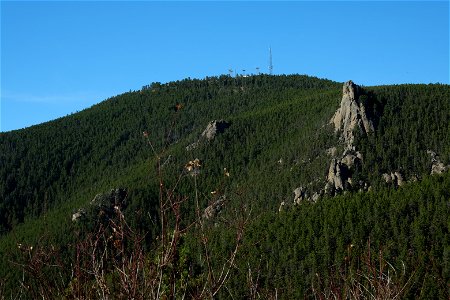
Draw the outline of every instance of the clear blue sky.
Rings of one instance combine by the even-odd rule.
[[[248,73],[256,72],[256,67],[267,73],[270,45],[273,52],[274,74],[306,74],[342,82],[351,79],[360,84],[369,85],[404,83],[449,83],[449,2],[412,1],[388,2],[349,1],[313,2],[103,2],[1,2],[1,131],[8,131],[40,123],[84,109],[109,97],[131,90],[136,90],[154,81],[164,82],[186,78],[200,78],[228,73],[229,68]]]

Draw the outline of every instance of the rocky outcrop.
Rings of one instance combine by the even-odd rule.
[[[293,191],[294,195],[294,198],[293,203],[295,204],[299,204],[308,199],[307,194],[306,188],[305,188],[301,186],[297,188]]]
[[[406,181],[404,176],[398,171],[382,174],[382,177],[386,184],[391,185],[398,187],[402,186],[408,183],[416,182],[420,180],[420,177],[416,174],[412,174],[410,178]],[[450,165],[446,165],[440,160],[439,156],[435,152],[431,150],[427,150],[427,154],[431,157],[431,168],[430,175],[441,174],[446,171],[450,170]]]
[[[401,172],[394,172],[394,177],[393,181],[395,182],[397,186],[403,186],[405,183],[403,176],[399,173]]]
[[[441,174],[445,172],[450,169],[450,165],[447,165],[447,166],[440,160],[439,156],[435,152],[431,150],[427,150],[427,155],[428,153],[431,157],[431,161],[432,165],[431,166],[431,170],[430,174],[433,175],[437,174]]]
[[[340,134],[340,138],[344,145],[342,154],[339,154],[338,147],[331,147],[324,151],[330,156],[331,160],[326,178],[326,182],[325,187],[309,197],[305,189],[301,187],[294,190],[294,204],[298,204],[305,200],[316,202],[324,192],[331,196],[347,189],[366,191],[370,189],[369,185],[361,180],[353,180],[352,175],[360,169],[363,162],[363,156],[356,148],[354,144],[355,135],[354,131],[359,129],[362,133],[367,134],[374,131],[374,122],[366,111],[372,111],[369,100],[369,96],[358,86],[351,81],[349,81],[343,84],[343,92],[340,106],[335,113],[330,121],[334,128],[336,133]]]
[[[348,169],[353,169],[355,165],[361,162],[363,158],[361,153],[357,151],[352,151],[346,150],[343,155],[342,160],[341,158],[341,163],[347,166]]]
[[[86,214],[86,211],[82,208],[81,208],[76,211],[76,212],[72,214],[72,222],[77,222],[85,218]]]
[[[374,127],[373,123],[366,114],[366,108],[363,103],[359,101],[360,92],[360,88],[350,80],[343,85],[343,94],[340,106],[330,121],[334,126],[336,132],[341,131],[342,133],[342,137],[348,149],[353,149],[354,136],[353,132],[355,128],[360,128],[364,133],[368,133],[374,131]]]
[[[391,174],[385,173],[383,173],[382,176],[383,180],[388,184],[392,184],[397,187],[402,186],[405,184],[405,181],[402,174],[398,171],[394,172],[389,173]]]
[[[335,157],[337,153],[337,148],[335,147],[331,147],[325,150],[326,154],[332,157]]]
[[[393,179],[392,178],[392,172],[391,175],[387,174],[388,173],[383,173],[382,176],[383,180],[388,184],[391,184]]]
[[[121,188],[115,188],[117,189],[112,189],[110,192],[102,194],[97,194],[91,202],[90,204],[101,209],[111,210],[115,207],[122,208],[126,206],[126,201],[125,201],[127,194],[126,190]]]
[[[317,202],[319,198],[323,195],[323,189],[322,189],[317,192],[315,192],[311,195],[308,191],[308,189],[302,186],[300,186],[293,191],[294,195],[293,205],[299,205],[304,202],[306,201],[311,202]],[[286,205],[284,201],[280,204],[280,206],[279,210],[284,208],[285,204]],[[308,184],[311,185],[312,183]]]
[[[188,145],[187,147],[186,145],[186,149],[187,151],[191,151],[193,150],[199,146],[200,141],[197,141],[193,143]]]
[[[340,157],[335,153],[337,152],[335,146],[326,151],[332,158],[326,179],[325,192],[333,195],[337,192],[343,191],[348,187],[356,188],[359,186],[361,190],[367,190],[369,187],[367,183],[361,182],[354,183],[351,177],[354,170],[363,162],[363,157],[361,153],[357,151],[354,145],[354,130],[358,129],[367,135],[370,132],[374,131],[374,126],[372,121],[366,112],[366,103],[361,100],[362,92],[361,88],[351,81],[349,81],[343,84],[343,93],[340,106],[333,116],[330,122],[334,127],[335,131],[340,133],[345,146],[344,151]]]
[[[226,201],[226,197],[225,196],[221,196],[219,199],[211,203],[204,211],[202,217],[207,220],[210,220],[216,217],[222,209],[224,206]]]
[[[325,191],[330,194],[335,194],[335,193],[346,189],[347,186],[355,186],[355,184],[352,180],[351,176],[353,172],[362,162],[363,157],[361,153],[357,151],[345,150],[341,158],[340,159],[334,158],[331,161],[329,169],[326,180],[328,181],[325,187]],[[357,185],[366,186],[364,183],[359,183],[358,181]]]
[[[201,136],[205,138],[209,141],[214,139],[218,133],[223,133],[230,125],[231,124],[226,121],[222,120],[214,120],[209,123],[206,128],[201,135]]]
[[[342,165],[340,161],[335,159],[332,159],[329,169],[327,177],[327,184],[325,188],[327,192],[331,190],[336,191],[340,191],[344,189],[344,185],[343,182],[347,179],[343,171]]]
[[[99,193],[90,201],[90,205],[84,208],[81,208],[72,214],[72,221],[77,222],[86,219],[93,218],[97,218],[101,216],[106,219],[114,217],[116,214],[117,210],[123,210],[127,205],[126,201],[127,193],[126,189],[120,188],[116,188],[107,193]]]
[[[431,169],[431,175],[437,174],[441,174],[446,171],[448,170],[449,166],[445,166],[444,163],[440,162],[435,162],[437,163],[433,163]]]
[[[207,126],[197,141],[187,146],[185,150],[190,151],[198,147],[202,140],[210,141],[214,139],[218,134],[222,133],[228,128],[232,125],[228,122],[224,120],[215,120],[210,122],[209,122]]]

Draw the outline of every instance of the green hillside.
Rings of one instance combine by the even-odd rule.
[[[357,270],[369,240],[371,249],[377,251],[383,246],[386,259],[399,270],[403,263],[409,264],[408,274],[398,277],[399,284],[409,284],[402,295],[407,298],[448,297],[449,267],[447,263],[449,250],[449,218],[450,184],[448,171],[442,175],[429,176],[433,161],[427,150],[436,154],[443,165],[450,163],[450,87],[446,85],[409,85],[364,87],[360,98],[373,118],[375,130],[367,135],[355,132],[355,148],[363,154],[362,164],[351,173],[353,181],[366,182],[371,192],[359,192],[356,185],[333,197],[323,192],[331,159],[328,149],[335,147],[339,153],[345,146],[329,122],[342,100],[342,83],[300,75],[278,76],[259,75],[246,77],[226,76],[184,80],[165,84],[153,83],[141,90],[118,95],[79,113],[25,129],[0,134],[0,274],[6,295],[12,295],[20,282],[20,267],[11,262],[21,261],[17,244],[55,246],[68,270],[75,255],[71,246],[109,219],[90,203],[96,196],[120,188],[127,192],[122,208],[127,221],[135,232],[145,233],[143,244],[150,258],[154,252],[154,240],[161,235],[160,202],[163,181],[164,194],[168,199],[180,194],[183,227],[199,218],[195,200],[200,211],[222,199],[225,203],[217,216],[206,223],[212,253],[225,258],[233,241],[233,228],[223,220],[234,218],[236,211],[249,212],[251,221],[247,223],[236,265],[222,290],[216,296],[223,298],[258,297],[249,294],[247,269],[259,269],[258,292],[261,298],[278,297],[290,299],[313,294],[314,274],[319,272],[323,278],[322,290],[332,289],[326,283],[344,281],[332,269],[341,267],[348,244],[358,243],[348,270]],[[187,278],[198,283],[186,284],[192,297],[206,272],[199,260],[193,232],[184,238],[183,247],[188,254],[185,264],[176,268],[194,270]],[[317,203],[309,201],[295,207],[293,191],[300,186],[321,195]],[[221,119],[228,125],[211,139],[201,137],[209,122]],[[400,187],[385,183],[382,173],[400,172],[406,181],[418,180]],[[199,173],[194,175],[185,169],[186,163],[200,159]],[[63,272],[61,277],[68,290],[72,275]],[[72,217],[81,208],[84,220],[73,222]],[[166,226],[174,226],[175,221],[168,219]],[[284,201],[284,209],[278,210]]]

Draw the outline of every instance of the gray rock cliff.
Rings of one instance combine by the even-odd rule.
[[[223,133],[230,125],[231,124],[223,120],[214,120],[209,123],[206,128],[201,135],[202,137],[206,138],[207,141],[214,139],[218,133]]]
[[[355,128],[360,128],[365,134],[374,131],[374,126],[372,121],[368,117],[366,113],[366,109],[363,103],[359,101],[360,92],[360,88],[350,80],[343,85],[343,94],[340,106],[330,121],[334,126],[336,132],[341,131],[342,133],[342,137],[348,149],[353,149],[354,136],[353,132]]]
[[[228,128],[232,125],[228,122],[224,120],[214,120],[210,122],[209,122],[207,126],[197,141],[191,144],[186,147],[186,150],[189,151],[193,150],[198,147],[202,140],[210,141],[214,139],[218,134],[222,133]]]
[[[330,122],[334,127],[336,133],[340,133],[340,137],[344,144],[344,150],[340,158],[336,154],[336,150],[329,152],[333,158],[330,163],[330,165],[326,179],[325,191],[332,194],[345,190],[347,186],[351,186],[355,187],[359,185],[367,190],[368,184],[361,182],[354,183],[351,176],[356,166],[362,163],[363,159],[362,154],[358,151],[354,145],[354,131],[358,129],[366,134],[374,131],[374,126],[372,121],[367,114],[365,104],[360,100],[361,92],[361,88],[350,80],[343,85],[343,92],[340,106],[333,116]]]

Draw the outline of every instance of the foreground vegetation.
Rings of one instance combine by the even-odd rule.
[[[449,295],[450,266],[449,261],[449,225],[450,173],[427,178],[397,190],[385,189],[375,192],[351,194],[323,200],[316,204],[304,204],[290,211],[277,214],[269,212],[254,218],[250,223],[248,210],[242,209],[232,221],[223,219],[213,226],[199,217],[196,222],[187,227],[181,226],[181,216],[174,200],[178,198],[180,206],[186,204],[178,197],[173,198],[164,215],[167,219],[166,242],[161,234],[148,249],[144,246],[145,232],[136,231],[127,224],[120,210],[105,223],[101,223],[73,244],[58,248],[43,240],[33,245],[18,245],[19,249],[10,258],[16,268],[25,273],[14,281],[16,285],[12,297],[18,293],[25,297],[61,298],[118,298],[157,299],[167,297],[208,299],[216,296],[220,298],[284,299],[303,298],[350,298],[391,299],[396,297],[420,299],[447,299]]]

